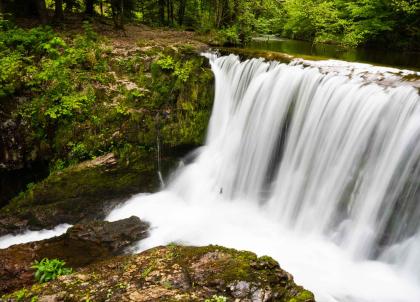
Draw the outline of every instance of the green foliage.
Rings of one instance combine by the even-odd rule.
[[[169,56],[162,55],[161,58],[156,61],[156,63],[161,69],[166,70],[174,70],[175,68],[175,63],[174,59],[171,56],[167,55]]]
[[[180,45],[175,48],[152,48],[145,53],[139,51],[135,54],[126,57],[109,55],[110,51],[107,42],[92,32],[91,24],[85,23],[85,33],[74,37],[62,36],[45,27],[28,30],[14,28],[5,30],[0,39],[11,48],[1,48],[5,56],[0,58],[0,66],[5,65],[0,71],[1,88],[7,101],[15,102],[12,114],[14,118],[21,120],[26,132],[27,145],[36,147],[36,156],[51,161],[50,172],[60,171],[73,164],[111,152],[124,153],[125,145],[140,146],[149,150],[155,147],[158,128],[161,132],[161,139],[164,144],[202,144],[212,104],[212,74],[209,69],[203,68],[204,59],[196,54],[196,50],[190,45]],[[33,35],[43,38],[35,43],[26,43],[34,40]],[[128,152],[126,158],[132,158],[136,152]],[[17,32],[22,32],[22,37],[14,37]],[[21,102],[16,102],[16,98],[22,98]]]
[[[4,51],[2,56],[0,58],[0,98],[9,95],[13,94],[22,84],[21,78],[22,76],[22,68],[24,64],[20,53],[15,51],[8,54]]]
[[[17,301],[21,301],[27,296],[28,292],[24,287],[23,289],[19,290],[16,293],[15,291],[15,296]]]
[[[213,298],[207,299],[206,298],[205,302],[227,302],[227,298],[223,296],[214,295],[214,296],[211,297]]]
[[[236,26],[232,26],[227,28],[222,29],[218,32],[219,36],[219,40],[220,38],[222,42],[223,40],[222,44],[232,45],[236,45],[240,44],[240,40],[237,27]]]
[[[54,280],[58,277],[64,275],[71,274],[73,269],[65,267],[65,262],[61,260],[57,259],[51,259],[45,258],[40,261],[36,261],[32,264],[31,268],[36,269],[34,276],[36,280],[40,283],[48,282],[49,281]]]
[[[53,37],[51,40],[43,44],[42,47],[50,57],[55,58],[56,58],[61,54],[60,49],[64,48],[66,45],[66,44],[63,39],[62,39],[59,37]]]
[[[183,63],[180,61],[175,61],[175,59],[169,55],[161,55],[160,58],[154,63],[158,66],[163,70],[169,71],[173,71],[173,75],[177,77],[178,80],[185,83],[187,81],[194,66],[194,62],[190,60],[187,60],[187,61]]]
[[[66,168],[66,162],[61,159],[59,159],[54,162],[54,163],[50,165],[50,173],[52,173],[56,172],[61,171],[65,168]]]
[[[103,1],[92,1],[92,11],[100,12],[99,4],[106,9],[100,13],[105,17],[112,18],[116,27],[121,29],[127,21],[140,22],[155,26],[167,26],[195,31],[209,36],[208,40],[215,44],[228,44],[233,45],[246,44],[255,33],[272,34],[317,42],[337,43],[349,46],[361,46],[376,43],[399,48],[420,49],[420,26],[419,21],[420,1],[416,0],[245,0],[167,0],[163,1],[151,0],[125,0],[121,1],[105,0]],[[35,31],[28,36],[15,28],[16,34],[3,39],[17,42],[25,48],[30,45],[39,52],[46,51],[56,55],[57,47],[43,49],[38,46],[52,38],[38,30],[38,39],[30,41],[28,38],[34,37]],[[90,23],[85,20],[84,25],[86,41],[95,42],[99,39]],[[74,13],[85,10],[89,14],[87,5],[78,1],[64,2],[67,8],[71,4]],[[9,11],[14,15],[21,15],[20,8],[27,12],[32,11],[22,3]],[[13,25],[0,16],[0,30],[12,30]],[[48,0],[49,8],[53,9],[58,2]]]
[[[92,153],[90,152],[88,147],[83,143],[80,142],[76,143],[75,144],[70,142],[68,145],[71,149],[70,154],[69,152],[69,157],[77,162],[85,160],[92,159],[93,157]]]
[[[403,0],[392,0],[388,1],[378,0],[286,0],[275,4],[277,14],[268,14],[270,20],[278,19],[279,27],[273,32],[288,37],[307,40],[315,42],[339,43],[348,46],[360,46],[375,42],[394,46],[399,45],[409,48],[419,48],[420,30],[418,20],[416,21],[414,16],[420,12],[420,5],[417,1]],[[265,33],[269,32],[268,25],[269,21],[263,18],[258,27],[259,31]]]

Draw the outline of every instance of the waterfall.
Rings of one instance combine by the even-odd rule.
[[[317,67],[305,67],[301,64],[283,64],[256,59],[241,62],[235,55],[220,57],[208,55],[216,81],[215,101],[205,146],[197,151],[196,161],[177,169],[165,191],[151,195],[139,195],[111,213],[108,219],[114,220],[135,214],[151,222],[154,227],[151,236],[140,245],[139,249],[175,241],[193,244],[217,243],[273,256],[303,285],[314,291],[319,301],[340,301],[413,302],[420,301],[420,98],[417,91],[410,86],[386,87],[366,82],[363,77],[320,72]]]

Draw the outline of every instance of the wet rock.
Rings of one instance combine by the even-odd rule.
[[[30,267],[33,261],[45,258],[58,258],[64,260],[69,267],[76,268],[117,255],[122,254],[127,247],[136,242],[147,237],[149,225],[138,218],[134,216],[130,218],[114,222],[95,221],[87,224],[79,224],[72,227],[63,235],[46,240],[17,245],[12,246],[6,249],[0,250],[0,293],[5,293],[23,286],[33,284],[34,280],[33,275],[33,271]],[[92,276],[83,274],[76,275],[79,281],[88,282]]]
[[[10,169],[10,170],[22,168],[24,167],[25,156],[24,143],[24,138],[22,134],[19,130],[19,124],[16,120],[8,119],[3,122],[0,122],[0,169]]]
[[[314,297],[312,293],[295,284],[291,275],[281,269],[277,262],[268,257],[258,257],[253,253],[224,248],[219,246],[193,247],[171,245],[166,247],[157,247],[136,255],[122,256],[95,263],[81,269],[76,273],[43,285],[30,288],[25,302],[35,296],[40,299],[61,292],[63,301],[85,301],[87,292],[91,301],[196,301],[202,302],[214,296],[223,296],[229,301],[266,302],[270,301],[287,302],[314,302]],[[12,294],[5,297],[14,301],[16,294]],[[91,277],[81,282],[80,275]]]
[[[87,161],[52,174],[42,182],[38,183],[12,200],[7,206],[0,209],[0,236],[12,233],[19,233],[28,229],[33,230],[50,229],[59,224],[66,223],[71,224],[82,223],[96,219],[103,219],[112,208],[139,192],[152,192],[160,187],[154,162],[149,154],[139,154],[137,161],[132,161],[129,166],[121,162],[114,154],[110,153],[90,161]]]

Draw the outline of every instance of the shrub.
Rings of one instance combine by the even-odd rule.
[[[218,34],[219,38],[222,42],[222,44],[229,45],[238,45],[241,43],[240,38],[238,34],[238,30],[236,25],[220,30]]]
[[[61,260],[57,259],[51,259],[45,258],[40,261],[36,261],[32,264],[31,268],[37,269],[34,275],[36,280],[40,283],[48,282],[49,281],[54,280],[58,277],[64,275],[71,274],[73,269],[65,267],[65,262]]]

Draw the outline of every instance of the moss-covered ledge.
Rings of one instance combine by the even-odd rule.
[[[52,173],[44,180],[36,184],[29,186],[27,190],[16,197],[5,207],[0,209],[0,235],[20,232],[26,229],[36,229],[51,228],[62,223],[68,223],[72,224],[93,219],[102,219],[112,207],[125,200],[133,194],[140,192],[153,192],[159,189],[160,184],[157,174],[155,156],[153,152],[137,151],[136,155],[132,154],[129,158],[111,153]]]
[[[246,301],[263,302],[268,301],[291,302],[314,302],[314,297],[312,293],[295,284],[291,275],[280,268],[279,264],[268,256],[258,257],[253,253],[216,246],[197,247],[170,245],[165,247],[159,247],[134,255],[117,257],[85,267],[71,275],[62,277],[55,281],[25,289],[3,297],[4,301],[17,301],[17,295],[21,295],[19,301],[160,301],[205,301],[214,297],[228,301]]]

